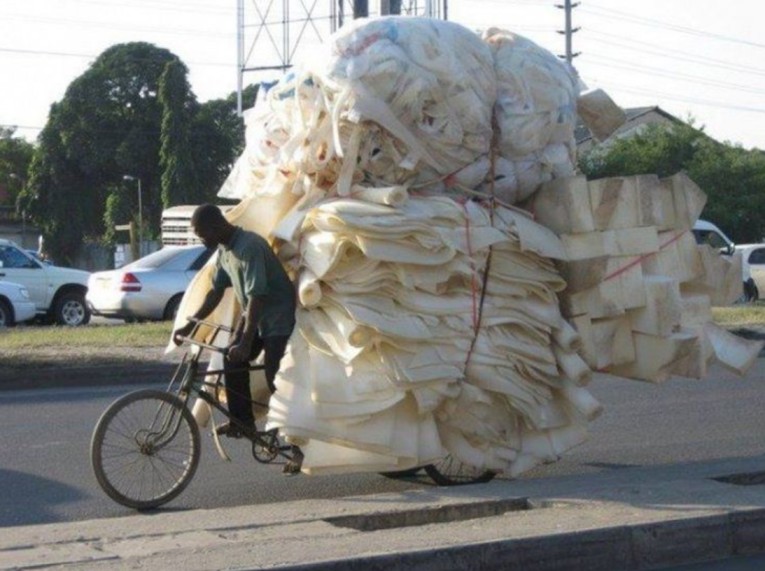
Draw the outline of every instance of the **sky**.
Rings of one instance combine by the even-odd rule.
[[[765,149],[765,38],[759,33],[765,8],[759,0],[581,0],[572,12],[573,36],[574,65],[589,88],[602,88],[622,107],[658,106],[683,120],[690,117],[712,137],[751,148]],[[190,69],[190,83],[200,101],[224,97],[237,89],[237,0],[0,0],[0,126],[17,126],[17,134],[33,141],[45,124],[51,103],[62,100],[68,85],[86,70],[100,53],[116,43],[146,41],[175,52]],[[332,0],[290,0],[288,38],[281,32],[282,4],[279,0],[244,0],[244,63],[249,69],[280,65],[286,59],[296,60],[330,35]],[[564,0],[448,0],[448,19],[476,30],[497,26],[519,33],[556,54],[564,54],[564,11],[555,6]],[[244,73],[244,84],[277,78],[279,72],[259,70]],[[376,12],[379,0],[369,0],[370,10]],[[305,19],[309,9],[315,19]],[[290,58],[282,56],[287,48]]]

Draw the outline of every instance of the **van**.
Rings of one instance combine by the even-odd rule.
[[[202,243],[194,233],[191,227],[191,216],[198,205],[178,205],[163,210],[161,220],[161,238],[162,246],[166,246],[171,245],[176,246],[197,245]],[[232,205],[218,205],[221,210],[224,214],[234,206]]]
[[[692,231],[698,244],[707,244],[720,251],[721,255],[731,256],[738,253],[735,245],[731,239],[718,227],[709,221],[698,219],[694,225]],[[749,265],[742,263],[743,296],[742,301],[755,301],[758,297],[758,290],[752,277]]]
[[[707,244],[714,248],[719,250],[723,255],[732,255],[735,250],[735,246],[732,240],[723,233],[721,229],[714,224],[705,220],[698,219],[694,225],[692,231],[698,244]]]

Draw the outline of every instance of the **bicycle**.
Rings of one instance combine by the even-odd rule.
[[[252,455],[257,462],[269,464],[279,457],[292,461],[291,446],[283,444],[277,430],[250,430],[230,414],[217,397],[223,385],[223,370],[200,370],[200,359],[205,350],[225,354],[226,348],[214,344],[220,332],[232,333],[231,327],[195,319],[192,332],[181,340],[190,345],[165,390],[143,389],[126,394],[115,401],[105,410],[96,424],[91,441],[91,462],[98,484],[112,500],[127,507],[139,510],[153,509],[172,500],[184,491],[196,472],[201,452],[199,427],[189,407],[190,396],[197,397],[222,414],[241,429],[251,444]],[[475,469],[447,457],[441,463],[422,467],[438,485],[457,485],[490,481],[495,472]],[[200,326],[211,327],[211,333],[205,342],[194,339]],[[385,473],[393,477],[413,474],[417,469]],[[249,365],[248,371],[262,370],[264,365]],[[267,409],[267,405],[250,399],[253,404]],[[226,455],[215,438],[219,453]]]

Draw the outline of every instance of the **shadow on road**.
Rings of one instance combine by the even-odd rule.
[[[56,505],[80,500],[85,496],[81,491],[73,487],[51,479],[12,470],[0,469],[0,488],[2,492],[0,496],[0,527],[65,521],[67,517],[59,517],[55,510]]]

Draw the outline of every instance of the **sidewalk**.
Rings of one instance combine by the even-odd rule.
[[[509,481],[457,488],[424,487],[412,492],[173,513],[172,505],[156,513],[82,522],[5,528],[0,536],[0,569],[49,568],[106,569],[255,569],[270,568],[299,570],[480,569],[623,571],[765,552],[765,456],[708,463],[624,469],[590,475]],[[732,476],[740,485],[712,479]]]

